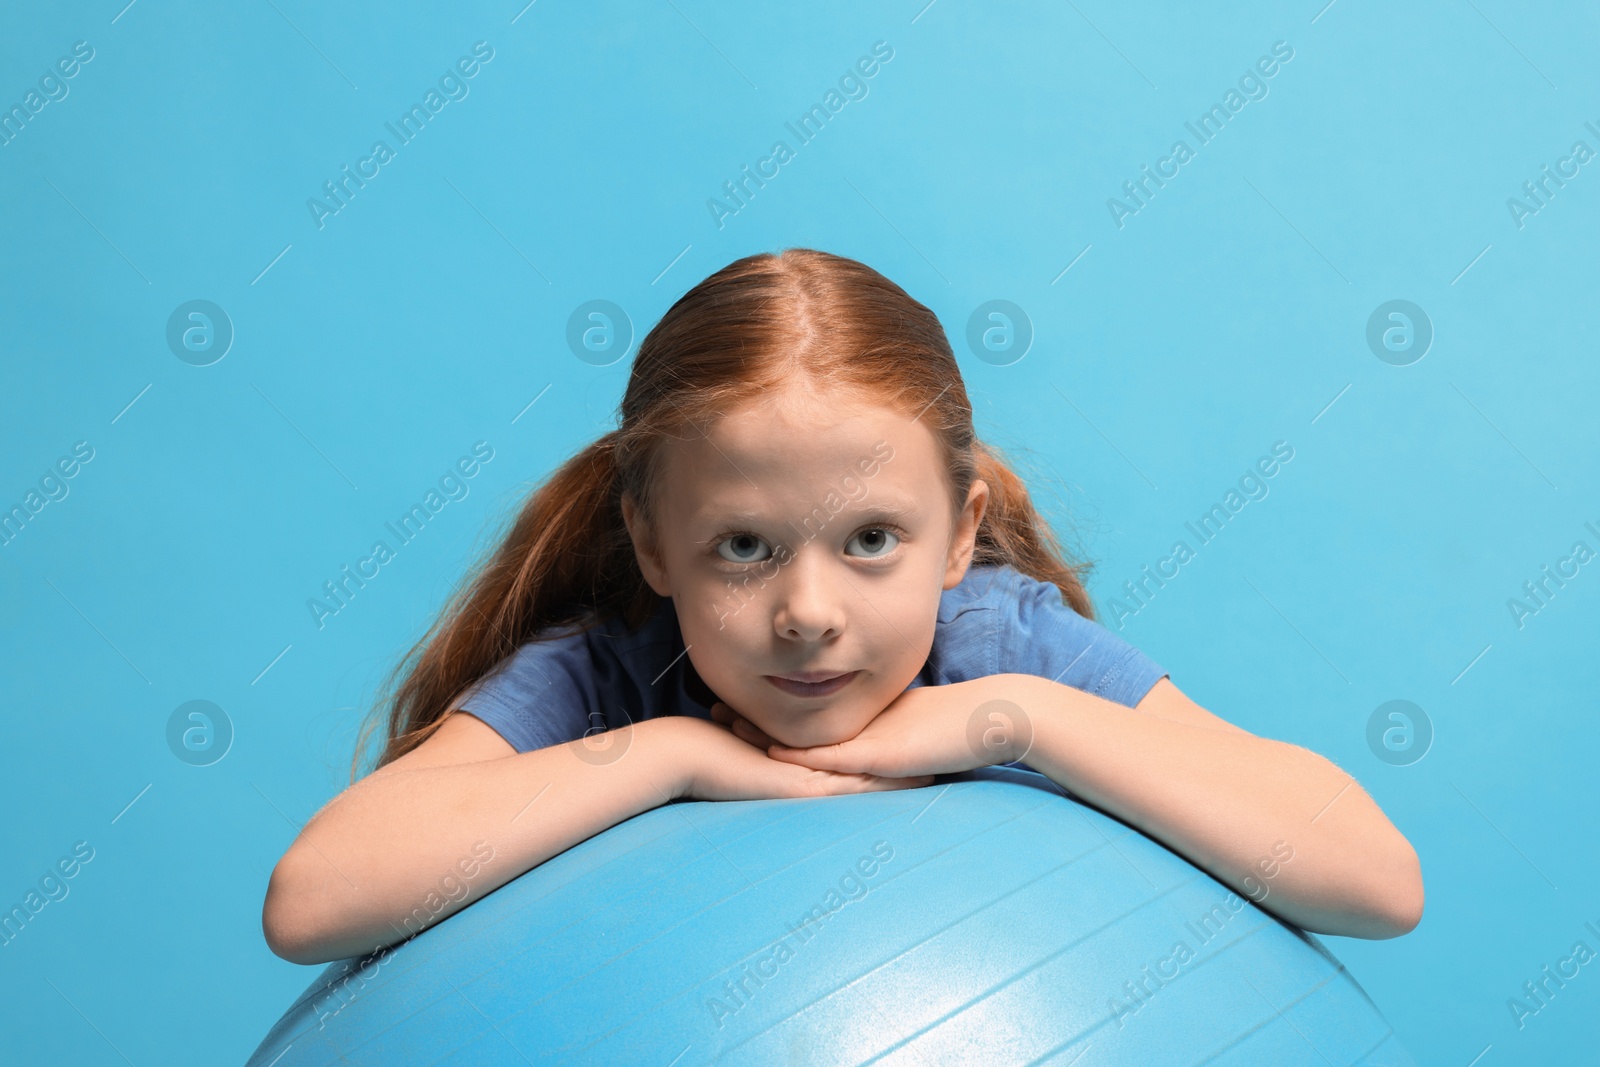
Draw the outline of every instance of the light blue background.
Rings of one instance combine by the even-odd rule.
[[[1280,439],[1294,460],[1122,630],[1200,703],[1247,729],[1323,752],[1359,779],[1420,852],[1428,893],[1421,927],[1393,942],[1327,939],[1423,1064],[1555,1063],[1594,1055],[1600,982],[1591,963],[1519,1031],[1506,1002],[1600,923],[1595,814],[1597,572],[1592,562],[1519,630],[1505,603],[1599,524],[1594,338],[1600,162],[1590,164],[1520,229],[1505,203],[1600,121],[1600,17],[1578,3],[1528,9],[1503,1],[1218,6],[806,4],[784,10],[708,3],[345,6],[262,0],[229,7],[116,0],[79,7],[31,5],[0,15],[0,103],[9,109],[80,39],[96,54],[1,153],[0,507],[11,508],[77,440],[96,455],[0,554],[1,641],[9,726],[0,904],[9,909],[80,839],[96,856],[0,955],[0,1060],[20,1062],[240,1063],[315,972],[272,956],[258,926],[267,875],[302,823],[345,785],[356,718],[512,507],[556,464],[609,427],[628,364],[591,367],[566,347],[567,316],[597,297],[623,306],[640,336],[686,288],[738,256],[799,244],[865,260],[938,312],[957,348],[982,434],[1037,470],[1037,491],[1070,544],[1099,565],[1089,586],[1101,611]],[[305,604],[480,439],[496,457],[345,609],[318,630]],[[745,208],[718,229],[705,203],[774,141],[879,39],[895,57]],[[1136,215],[1117,228],[1105,203],[1170,145],[1280,39],[1295,58]],[[321,230],[306,206],[480,39],[495,58]],[[227,757],[204,769],[185,765],[166,746],[167,717],[192,698],[221,704],[237,731]],[[191,367],[166,347],[167,318],[192,298],[224,307],[237,336],[220,363]],[[1037,334],[1023,360],[995,367],[966,348],[967,317],[991,298],[1020,304]],[[1396,297],[1425,308],[1436,336],[1419,363],[1392,367],[1366,347],[1368,315]],[[1396,768],[1367,747],[1367,718],[1391,698],[1417,702],[1437,732],[1425,759]]]

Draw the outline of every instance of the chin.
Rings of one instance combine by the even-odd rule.
[[[806,748],[845,742],[855,737],[876,716],[863,714],[842,705],[805,713],[789,723],[774,724],[775,729],[766,729],[767,735],[787,746],[797,748]]]

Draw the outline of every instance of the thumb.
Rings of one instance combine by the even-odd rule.
[[[818,770],[825,770],[849,773],[869,773],[870,762],[863,746],[854,741],[804,748],[795,748],[775,743],[767,749],[769,757],[776,760],[792,763]]]

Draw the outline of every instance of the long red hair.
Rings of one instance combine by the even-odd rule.
[[[1069,563],[1012,466],[975,435],[971,407],[954,354],[937,315],[884,276],[858,261],[817,250],[794,248],[740,258],[702,280],[672,305],[640,344],[620,407],[620,424],[564,463],[528,496],[498,544],[390,675],[386,740],[374,770],[410,751],[437,729],[457,695],[546,628],[568,634],[615,615],[637,629],[661,599],[643,579],[621,514],[620,497],[626,491],[651,529],[660,442],[703,431],[722,414],[801,375],[818,394],[840,389],[918,418],[937,438],[956,515],[978,477],[988,484],[990,496],[977,536],[973,564],[1009,564],[1028,576],[1057,585],[1068,605],[1089,620],[1096,616],[1080,579],[1091,565]],[[373,715],[362,728],[350,770],[354,782],[362,751],[379,720]]]

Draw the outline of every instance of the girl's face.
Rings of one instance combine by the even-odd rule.
[[[711,427],[708,436],[666,442],[654,543],[628,498],[622,507],[644,577],[658,594],[672,597],[692,666],[718,697],[777,741],[797,747],[836,743],[853,737],[906,688],[925,664],[934,636],[940,593],[960,583],[970,562],[989,489],[976,480],[955,523],[934,436],[926,426],[889,408],[794,390],[731,412]]]

